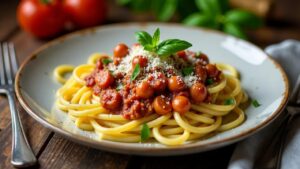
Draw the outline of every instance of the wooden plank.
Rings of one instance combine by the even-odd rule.
[[[249,36],[249,40],[257,45],[262,46],[260,47],[265,47],[272,44],[281,42],[282,41],[288,39],[293,39],[300,40],[300,34],[299,27],[284,27],[278,28],[280,27],[273,27],[267,26],[256,30],[249,31],[247,32]]]
[[[9,114],[10,114],[8,106],[7,107],[8,103],[6,97],[2,96],[0,96],[0,131],[4,128],[6,127],[10,120],[10,118]]]
[[[0,41],[6,40],[16,29],[18,26],[16,19],[16,10],[18,2],[18,0],[10,0],[8,1],[1,1],[0,4]]]
[[[166,157],[135,157],[135,158],[131,163],[132,166],[130,168],[154,169],[170,168],[173,169],[212,169],[212,168],[223,169],[227,168],[228,163],[232,153],[234,145],[233,145],[215,150],[202,153],[193,154],[189,155],[178,156]]]
[[[41,168],[46,169],[58,168],[65,169],[85,169],[83,168],[90,169],[103,169],[107,168],[112,169],[125,169],[129,160],[130,160],[130,156],[112,153],[105,152],[98,150],[86,147],[67,140],[56,134],[55,134],[51,140],[46,148],[40,156],[39,161]]]

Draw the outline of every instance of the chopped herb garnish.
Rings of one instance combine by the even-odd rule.
[[[194,67],[186,67],[182,69],[182,72],[183,76],[187,76],[192,74],[194,69],[192,68]]]
[[[232,98],[225,100],[224,105],[233,105],[235,102],[236,101]]]
[[[150,129],[146,123],[144,123],[141,130],[141,141],[143,142],[147,140],[150,136]]]
[[[112,60],[108,58],[105,58],[101,60],[104,65],[106,65],[112,62]]]
[[[123,88],[123,84],[121,83],[119,83],[116,88],[117,91],[119,91]]]
[[[197,53],[196,51],[195,57],[198,58],[199,58],[202,53],[203,52],[199,51]]]
[[[208,79],[207,79],[205,83],[207,84],[205,85],[210,85],[214,83],[214,80],[210,78]]]
[[[134,68],[133,72],[130,79],[131,79],[131,81],[135,80],[139,74],[140,72],[140,65],[138,64],[136,64]]]
[[[253,100],[252,103],[252,105],[256,108],[260,106],[261,105],[257,100]]]
[[[169,39],[165,40],[160,43],[159,44],[160,36],[160,30],[157,28],[153,36],[152,36],[148,33],[144,31],[140,31],[135,33],[137,41],[143,46],[145,50],[157,53],[160,56],[168,56],[179,51],[184,50],[192,46],[192,44],[186,41],[178,39]]]

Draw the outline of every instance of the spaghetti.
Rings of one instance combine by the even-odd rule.
[[[80,65],[76,67],[69,65],[60,65],[54,71],[54,76],[57,81],[64,85],[57,90],[57,99],[55,104],[59,109],[68,113],[68,117],[72,119],[77,127],[81,129],[96,132],[99,136],[102,139],[120,142],[141,142],[141,132],[144,125],[148,126],[150,133],[149,137],[165,145],[173,146],[182,144],[190,140],[195,140],[213,133],[226,131],[239,126],[245,119],[245,115],[240,105],[248,101],[248,97],[242,88],[238,77],[238,73],[236,69],[230,65],[219,63],[215,65],[219,72],[212,82],[206,82],[205,88],[208,92],[205,96],[205,100],[197,101],[197,97],[192,93],[188,96],[183,95],[180,97],[187,97],[191,99],[191,104],[188,110],[183,112],[177,111],[176,107],[171,108],[171,112],[159,113],[159,109],[155,108],[155,98],[161,95],[152,93],[152,104],[146,104],[145,108],[154,107],[154,109],[143,114],[130,114],[129,116],[124,113],[124,105],[113,111],[115,107],[105,105],[101,93],[104,90],[112,90],[110,89],[98,88],[97,83],[91,85],[90,77],[97,78],[94,72],[99,72],[99,60],[104,64],[103,59],[109,59],[107,65],[102,65],[102,69],[107,66],[108,70],[113,70],[113,77],[116,77],[117,67],[126,62],[125,58],[117,63],[112,62],[115,58],[113,59],[104,54],[95,53],[90,56],[86,64]],[[126,54],[128,62],[132,62],[134,57],[142,53],[137,53],[144,48],[136,44],[133,50]],[[131,78],[127,80],[130,85],[135,84],[135,86],[145,81],[139,79],[146,78],[139,75],[134,84]],[[187,77],[184,81],[191,89],[198,81],[191,81],[192,77]],[[179,92],[173,92],[172,96],[166,96],[174,100],[177,96]],[[118,88],[117,81],[115,81],[109,88]],[[195,54],[185,50],[185,54],[189,56]],[[65,73],[71,73],[71,76],[66,80]],[[126,76],[120,78],[120,82],[126,81]],[[161,93],[171,92],[170,87]],[[128,70],[132,77],[134,70]],[[117,90],[120,94],[125,88],[123,85],[123,89]],[[173,56],[178,57],[183,54],[178,53]],[[154,63],[153,59],[147,63]],[[148,59],[152,58],[157,59],[149,55]],[[111,100],[117,97],[110,96]],[[122,105],[127,101],[123,100]],[[143,90],[143,94],[148,92]],[[120,96],[125,97],[124,93]],[[167,75],[168,79],[172,78]],[[131,110],[132,106],[127,109]],[[131,59],[129,55],[133,55]]]

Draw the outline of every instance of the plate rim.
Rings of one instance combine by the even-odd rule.
[[[28,63],[38,57],[38,54],[51,46],[59,44],[66,40],[76,36],[94,32],[105,28],[131,26],[142,27],[146,27],[149,25],[159,25],[176,27],[199,30],[200,31],[206,31],[215,34],[220,34],[223,36],[233,37],[222,32],[205,28],[187,26],[177,23],[142,22],[127,22],[125,23],[117,23],[98,26],[76,31],[54,39],[46,43],[29,54],[22,63],[16,75],[15,82],[15,89],[17,98],[27,113],[45,127],[50,129],[55,132],[75,142],[99,149],[125,154],[148,155],[153,155],[157,156],[164,155],[174,155],[187,154],[205,151],[227,145],[238,141],[252,135],[267,126],[281,114],[288,101],[289,91],[289,81],[285,72],[280,64],[278,63],[259,47],[252,43],[238,38],[238,39],[256,47],[263,52],[272,63],[279,71],[283,79],[285,90],[284,88],[283,98],[280,104],[276,110],[271,113],[273,114],[257,125],[246,130],[238,134],[230,136],[229,137],[206,143],[185,144],[184,146],[168,147],[160,147],[136,146],[132,144],[123,145],[118,142],[108,141],[104,140],[100,141],[94,140],[75,134],[49,123],[36,113],[29,105],[22,94],[20,83],[20,79],[22,75],[22,72]],[[124,151],[129,150],[131,151],[124,152]]]

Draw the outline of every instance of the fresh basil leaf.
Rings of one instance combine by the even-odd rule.
[[[132,73],[130,80],[132,81],[136,79],[140,72],[140,65],[138,64],[136,64]]]
[[[209,17],[215,16],[221,14],[221,11],[218,0],[197,0],[195,1],[198,8],[206,15],[211,16]]]
[[[183,76],[187,76],[192,74],[194,70],[194,68],[192,67],[186,67],[182,69],[182,72]]]
[[[114,61],[111,60],[113,59],[105,58],[104,58],[100,61],[105,65],[106,65]]]
[[[252,105],[256,108],[260,106],[261,105],[257,100],[253,100],[252,103]]]
[[[170,20],[170,19],[174,14],[176,10],[178,2],[178,0],[164,0],[160,1],[160,6],[159,4],[158,9],[154,10],[156,11],[157,19],[160,21],[166,21]]]
[[[155,52],[155,47],[152,46],[154,45],[147,45],[143,46],[145,48],[143,49],[151,52]]]
[[[136,11],[148,11],[150,8],[151,4],[151,0],[131,0],[132,2],[130,4],[132,9]]]
[[[184,50],[192,46],[189,42],[177,39],[169,39],[162,42],[158,45],[157,54],[161,56],[167,56],[182,50]]]
[[[214,80],[210,78],[208,79],[207,79],[205,83],[206,85],[210,85],[214,83]]]
[[[258,28],[258,27],[262,26],[262,20],[260,18],[253,14],[249,12],[241,10],[234,10],[227,12],[225,16],[227,22],[230,22],[238,25],[242,27],[254,28]]]
[[[157,28],[153,35],[152,40],[152,46],[155,48],[158,44],[160,40],[160,30],[161,29]]]
[[[189,15],[185,20],[184,18],[183,23],[190,26],[201,26],[208,27],[209,23],[210,25],[211,20],[209,16],[207,15],[202,14],[198,13],[196,13]]]
[[[219,0],[219,2],[220,8],[222,13],[226,13],[229,9],[229,0]]]
[[[247,39],[246,35],[243,31],[238,25],[231,23],[226,23],[224,26],[223,31],[234,36],[244,39]]]
[[[149,126],[145,123],[144,123],[141,130],[141,141],[143,142],[149,139],[151,131],[150,130]]]
[[[136,38],[139,43],[143,46],[144,46],[144,47],[148,45],[149,47],[149,45],[152,46],[152,38],[150,34],[144,31],[139,31],[135,33]]]
[[[200,11],[201,10],[203,13],[210,14],[211,12],[211,8],[207,0],[195,0],[196,5]]]
[[[176,12],[178,13],[181,20],[185,18],[191,14],[196,12],[199,11],[196,5],[195,6],[195,1],[193,0],[178,0],[177,10]]]
[[[224,105],[231,105],[235,104],[235,100],[232,98],[225,100]]]
[[[130,3],[132,1],[130,0],[117,0],[117,2],[116,0],[117,4],[122,5],[126,5]]]

